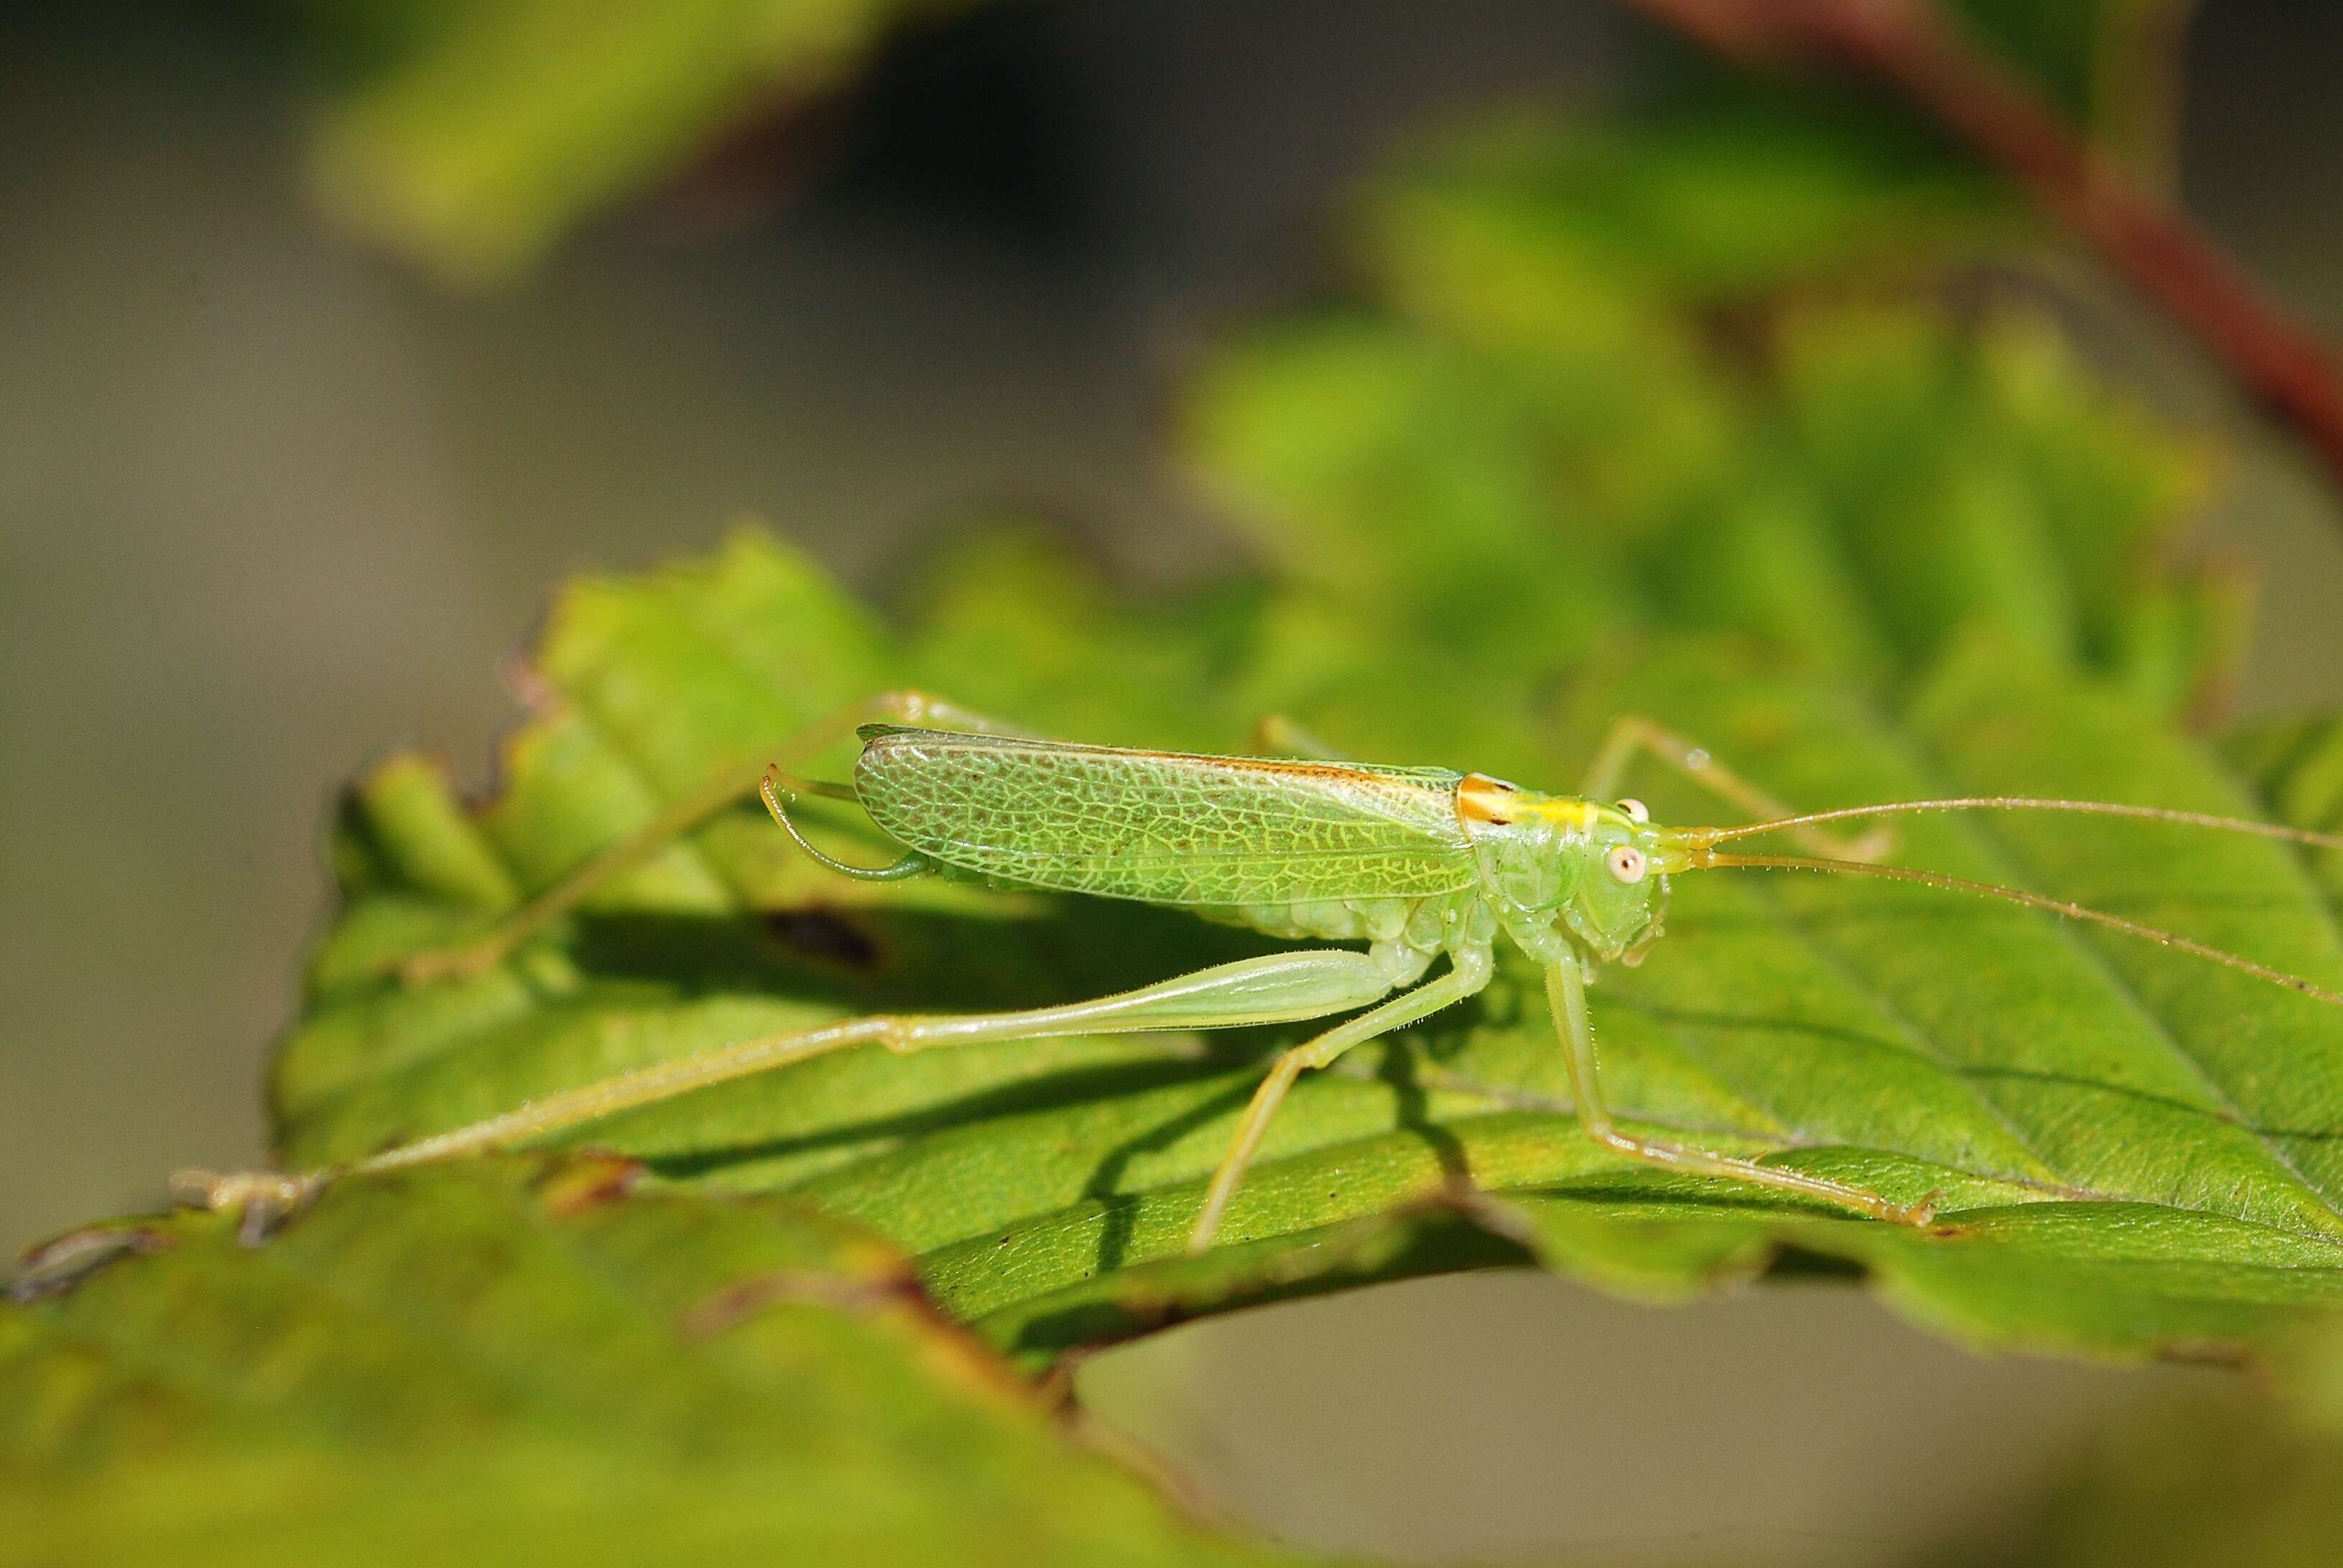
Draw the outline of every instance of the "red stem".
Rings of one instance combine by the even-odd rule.
[[[2141,189],[2076,133],[2040,94],[1980,49],[1927,0],[1634,0],[1643,9],[1730,56],[1752,63],[1805,55],[1835,59],[1886,82],[2021,184],[2037,204],[2067,225],[2187,330],[2252,395],[2298,432],[2343,488],[2343,370],[2324,343],[2287,317],[2233,261],[2179,213]]]

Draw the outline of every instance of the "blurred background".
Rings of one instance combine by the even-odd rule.
[[[753,52],[732,34],[648,35],[642,50],[701,85],[548,154],[431,137],[434,81],[400,99],[366,87],[463,5],[288,3],[271,6],[11,6],[0,15],[0,1241],[16,1246],[93,1215],[155,1204],[170,1167],[257,1163],[265,1137],[256,1087],[328,888],[317,850],[332,791],[376,752],[419,739],[476,778],[514,705],[498,673],[560,577],[704,548],[735,516],[767,518],[884,604],[929,538],[1004,507],[1051,518],[1139,590],[1211,576],[1240,548],[1172,450],[1169,410],[1182,374],[1216,337],[1337,276],[1337,222],[1355,183],[1407,135],[1512,102],[1594,109],[1627,99],[1675,45],[1632,6],[1562,0],[1026,3],[977,9],[809,6]],[[1093,1363],[1084,1387],[1106,1417],[1162,1452],[1211,1507],[1302,1541],[1420,1561],[1890,1562],[2021,1515],[2044,1475],[2138,1402],[2228,1374],[1977,1360],[1906,1326],[1854,1290],[1775,1286],[1664,1312],[1617,1304],[1546,1278],[1428,1281],[1199,1325]],[[2150,172],[2294,314],[2332,341],[2343,327],[2343,14],[2305,0],[2137,6],[2169,29],[2169,166]],[[2109,375],[2223,454],[2205,529],[2262,570],[2261,631],[2241,675],[2240,709],[2274,712],[2343,699],[2343,542],[2328,478],[2151,309],[2084,267],[2074,330]],[[447,178],[400,187],[375,153],[397,138]]]

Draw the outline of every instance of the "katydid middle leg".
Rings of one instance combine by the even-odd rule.
[[[549,888],[510,910],[476,940],[417,955],[398,966],[399,978],[410,983],[475,976],[493,967],[609,881],[641,866],[674,840],[737,803],[754,796],[760,781],[772,768],[788,771],[850,736],[862,724],[889,721],[988,733],[1015,733],[1011,728],[924,691],[902,689],[846,705],[795,733],[750,767],[721,769],[697,789],[662,809],[632,834],[580,863]]]
[[[1224,1212],[1283,1098],[1302,1071],[1326,1066],[1356,1044],[1403,1027],[1481,991],[1488,982],[1494,966],[1488,949],[1465,949],[1453,952],[1448,971],[1282,1053],[1252,1097],[1210,1185],[1188,1246],[1192,1253],[1208,1249]]]

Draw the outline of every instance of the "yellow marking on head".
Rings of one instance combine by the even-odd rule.
[[[1488,776],[1472,773],[1457,787],[1457,812],[1460,821],[1467,826],[1511,823],[1521,815],[1525,804],[1515,787]]]
[[[1544,799],[1527,808],[1527,812],[1564,826],[1584,829],[1593,827],[1603,815],[1602,809],[1590,801],[1564,797]]]

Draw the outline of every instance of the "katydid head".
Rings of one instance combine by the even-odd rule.
[[[1459,795],[1460,817],[1474,842],[1490,890],[1523,927],[1523,937],[1546,936],[1566,941],[1599,962],[1636,963],[1661,933],[1670,890],[1661,852],[1666,830],[1654,826],[1640,801],[1599,802],[1574,797],[1543,795],[1477,774],[1467,779]]]
[[[1581,858],[1584,870],[1560,910],[1561,924],[1600,961],[1622,961],[1633,968],[1662,933],[1669,893],[1668,871],[1663,861],[1665,829],[1654,828],[1640,801],[1629,799],[1612,804],[1587,803],[1589,813],[1582,841],[1572,851]]]

